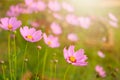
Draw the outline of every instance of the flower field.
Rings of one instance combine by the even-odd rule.
[[[119,0],[112,0],[108,1],[100,0],[93,0],[90,2],[87,0],[0,0],[0,80],[120,80],[120,14],[120,7]]]

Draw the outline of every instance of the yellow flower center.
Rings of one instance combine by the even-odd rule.
[[[48,41],[48,45],[51,45],[51,41]]]
[[[26,38],[30,39],[34,39],[33,38],[31,35],[27,35]]]
[[[13,30],[11,29],[13,28],[11,24],[9,24],[8,27],[9,30]]]
[[[70,61],[74,63],[75,61],[76,63],[76,58],[74,56],[70,56],[69,59]]]

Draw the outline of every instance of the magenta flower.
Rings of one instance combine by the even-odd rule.
[[[74,10],[73,6],[72,6],[66,2],[63,2],[62,5],[63,9],[64,9],[69,12],[73,12]]]
[[[16,17],[12,17],[10,18],[4,17],[6,18],[1,18],[0,23],[1,21],[0,26],[0,27],[4,29],[5,30],[14,31],[21,26],[22,22],[21,24],[21,21],[17,20]]]
[[[42,40],[42,34],[41,30],[36,31],[36,29],[34,28],[28,28],[28,26],[24,26],[23,28],[20,28],[20,32],[23,37],[26,41],[32,42],[36,42],[40,40],[41,38]]]
[[[47,36],[45,33],[43,35],[44,41],[49,47],[54,48],[61,46],[60,45],[58,41],[58,37],[55,37],[52,35]]]
[[[68,39],[69,40],[73,42],[79,41],[78,40],[78,36],[76,34],[72,33],[70,33],[70,35],[69,33],[67,37]]]
[[[61,10],[61,8],[60,3],[57,1],[49,1],[48,6],[48,8],[52,11],[56,11],[54,12],[59,11]]]
[[[98,65],[95,67],[95,69],[99,76],[104,78],[106,76],[106,72],[104,70],[102,66]]]
[[[86,66],[87,64],[86,59],[87,61],[87,57],[88,56],[84,55],[84,50],[82,49],[77,50],[79,51],[74,52],[74,46],[73,45],[69,47],[68,49],[68,51],[65,47],[63,51],[64,51],[64,57],[68,63],[69,63],[76,66]]]
[[[50,26],[53,33],[57,35],[61,34],[62,33],[62,29],[61,29],[60,25],[55,22],[52,22]]]

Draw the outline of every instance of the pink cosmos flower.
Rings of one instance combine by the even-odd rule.
[[[18,5],[14,5],[16,6],[13,5],[11,6],[10,7],[10,8],[7,12],[7,16],[9,16],[14,17],[12,16],[16,17],[14,16],[19,16],[22,11],[22,8]]]
[[[58,41],[58,37],[55,37],[52,35],[47,36],[45,33],[43,35],[44,41],[49,47],[54,48],[61,46],[60,45]]]
[[[0,27],[4,29],[5,30],[14,31],[21,26],[22,22],[21,24],[21,21],[16,19],[16,17],[10,17],[12,18],[4,17],[6,18],[1,18],[0,23],[1,21],[0,26]]]
[[[37,27],[35,28],[39,27],[39,23],[37,21],[33,21],[30,23],[33,27]]]
[[[25,4],[30,8],[31,8],[31,10],[36,12],[39,11],[44,11],[46,9],[46,5],[43,1],[39,0],[38,1],[32,0],[27,1],[29,0],[25,0]]]
[[[68,14],[65,19],[66,19],[67,23],[77,26],[79,24],[78,19],[78,17],[73,14]]]
[[[76,34],[72,33],[68,34],[68,37],[67,38],[71,41],[75,42],[78,41],[78,36]]]
[[[64,57],[68,63],[69,63],[76,66],[86,66],[87,64],[86,59],[87,61],[87,57],[88,56],[84,55],[84,50],[82,49],[77,50],[79,51],[74,52],[74,46],[72,44],[68,49],[68,51],[65,47],[63,51],[64,53]]]
[[[53,13],[53,15],[56,19],[63,20],[63,18],[60,14],[56,13]]]
[[[63,9],[67,10],[69,12],[73,12],[74,10],[73,6],[72,6],[66,2],[63,2],[62,5]]]
[[[90,26],[91,21],[89,17],[81,17],[78,19],[79,21],[80,26],[86,29],[88,29]]]
[[[102,58],[106,57],[105,56],[103,52],[102,51],[98,51],[98,56]]]
[[[109,22],[110,25],[116,28],[118,27],[118,20],[114,14],[110,13],[108,15],[110,19]]]
[[[102,66],[98,65],[95,67],[95,69],[99,76],[103,77],[103,79],[106,75],[106,72],[104,70]]]
[[[114,27],[117,28],[118,27],[118,23],[114,21],[109,21],[109,24]]]
[[[23,37],[26,41],[33,42],[38,42],[41,38],[42,40],[42,34],[41,30],[36,31],[36,29],[34,28],[28,28],[28,26],[24,26],[23,28],[20,28],[20,32]]]
[[[56,12],[56,11],[60,11],[61,9],[60,3],[59,2],[55,0],[56,1],[49,1],[48,6],[49,9]]]
[[[111,20],[117,22],[118,22],[118,20],[114,14],[110,13],[108,15]]]
[[[62,29],[61,29],[60,25],[55,22],[52,22],[50,26],[51,29],[54,34],[58,35],[62,33]]]

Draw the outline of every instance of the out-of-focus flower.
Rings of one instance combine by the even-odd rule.
[[[78,40],[78,36],[76,34],[72,33],[70,33],[70,35],[69,33],[67,37],[68,39],[69,40],[73,42],[79,41]]]
[[[42,48],[42,47],[38,45],[37,47],[40,51]]]
[[[98,65],[95,67],[95,69],[99,76],[104,78],[106,76],[106,72],[104,70],[102,66]]]
[[[7,16],[13,17],[18,16],[21,14],[22,10],[22,8],[18,5],[14,5],[16,6],[13,5],[11,6],[10,7],[10,8],[7,12]]]
[[[46,9],[46,5],[43,1],[39,0],[38,1],[32,0],[27,1],[29,0],[25,0],[25,4],[33,11],[37,12],[38,11],[44,11]]]
[[[34,21],[30,23],[33,27],[39,27],[39,23],[36,21]]]
[[[58,37],[55,37],[52,35],[47,36],[45,33],[43,35],[44,41],[49,47],[54,48],[61,46],[60,45],[58,41]]]
[[[20,28],[20,32],[23,37],[26,41],[32,42],[36,42],[40,40],[42,38],[42,34],[41,30],[36,31],[36,29],[34,28],[28,28],[28,26],[24,26],[23,28]]]
[[[61,20],[63,20],[63,18],[60,14],[56,13],[53,13],[53,15],[56,19]]]
[[[72,25],[77,26],[79,24],[78,17],[73,14],[68,14],[65,19],[66,19],[67,23],[68,23]]]
[[[111,20],[117,22],[118,22],[118,20],[114,14],[110,13],[108,15]]]
[[[114,27],[117,28],[118,27],[118,23],[114,21],[109,21],[109,24]]]
[[[89,17],[79,17],[79,20],[78,18],[80,26],[83,28],[88,29],[90,26],[91,21]]]
[[[60,25],[55,22],[52,22],[50,26],[51,29],[54,34],[58,35],[62,33],[62,29],[61,29]]]
[[[98,51],[98,55],[99,57],[104,58],[105,56],[105,55],[102,51]]]
[[[16,17],[10,17],[12,18],[4,17],[6,18],[1,18],[0,23],[1,21],[0,26],[0,27],[4,29],[5,30],[14,31],[21,26],[22,22],[21,24],[21,21],[16,19]]]
[[[61,10],[61,8],[60,3],[57,1],[49,1],[48,6],[48,8],[52,11],[56,11],[54,12],[59,11]]]
[[[114,14],[110,13],[108,15],[109,19],[110,17],[109,23],[110,25],[116,28],[118,27],[118,20]]]
[[[69,63],[76,66],[86,66],[87,64],[86,59],[87,61],[87,57],[88,56],[84,55],[84,50],[83,49],[79,49],[79,50],[75,52],[74,50],[74,46],[73,45],[69,46],[68,51],[65,47],[63,51],[64,53],[64,57],[68,63]]]
[[[72,6],[66,2],[63,2],[62,5],[63,9],[64,9],[69,12],[73,12],[74,10],[73,6]]]

